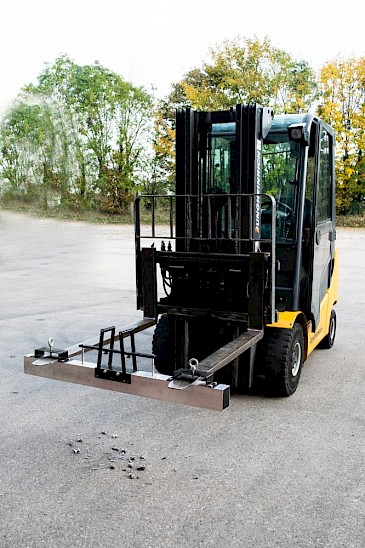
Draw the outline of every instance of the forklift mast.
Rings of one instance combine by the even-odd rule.
[[[229,111],[203,112],[184,109],[177,112],[176,121],[176,194],[201,196],[213,194],[217,194],[216,203],[224,204],[224,199],[219,201],[219,195],[255,195],[253,203],[241,200],[238,206],[237,216],[232,218],[232,224],[228,221],[225,227],[220,224],[221,234],[209,234],[214,238],[222,236],[229,237],[227,230],[228,226],[239,239],[251,239],[250,243],[235,249],[237,253],[244,248],[246,252],[258,249],[254,242],[260,240],[260,204],[262,157],[262,144],[271,126],[274,115],[272,110],[255,105],[239,105]],[[189,233],[196,233],[198,220],[198,210],[190,221],[187,217],[180,201],[176,214],[177,238]],[[200,230],[207,235],[211,222],[208,210],[200,213]],[[254,206],[254,215],[249,209],[249,204]],[[181,238],[182,245],[181,250],[185,247]],[[247,223],[251,218],[251,224]]]
[[[256,105],[239,105],[227,111],[201,112],[185,109],[177,112],[176,125],[176,196],[150,196],[152,212],[151,234],[141,233],[139,204],[146,198],[141,197],[136,200],[136,255],[137,307],[143,310],[146,319],[166,313],[187,321],[216,319],[227,322],[232,322],[242,330],[253,328],[262,330],[265,324],[275,321],[275,203],[272,197],[261,193],[263,141],[270,129],[273,118],[272,110]],[[159,200],[170,203],[170,228],[162,237],[157,236],[154,212]],[[263,199],[271,203],[272,230],[262,238],[261,231],[261,204]],[[166,295],[160,300],[157,295],[157,265],[159,263]],[[153,247],[141,247],[141,241],[145,238],[153,239]],[[161,245],[158,250],[154,243],[159,240]],[[260,244],[265,244],[265,251],[261,251]]]

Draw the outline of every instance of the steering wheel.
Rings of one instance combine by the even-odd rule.
[[[277,210],[281,210],[286,214],[286,218],[288,218],[293,216],[293,209],[288,205],[282,202],[278,201],[277,203],[276,201]],[[271,213],[271,208],[272,204],[271,200],[266,200],[261,203],[261,207],[268,206],[270,206],[265,209],[262,209],[262,213]]]

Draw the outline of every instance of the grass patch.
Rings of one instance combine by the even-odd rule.
[[[361,215],[351,215],[343,216],[345,215],[337,216],[336,223],[336,224],[339,228],[343,227],[344,228],[365,228],[365,215],[363,214]]]
[[[25,213],[33,217],[40,218],[50,218],[67,221],[81,221],[89,223],[104,224],[133,224],[133,217],[132,212],[128,212],[122,215],[113,214],[101,212],[94,210],[87,210],[62,207],[63,208],[55,208],[43,209],[31,204],[11,204],[7,203],[6,205],[1,205],[1,209],[16,212]]]
[[[114,214],[91,209],[80,209],[64,207],[43,208],[34,204],[11,201],[7,200],[6,204],[0,204],[0,209],[16,212],[25,213],[37,218],[51,218],[59,220],[76,222],[80,221],[95,224],[121,224],[128,225],[134,223],[133,204],[124,214]],[[155,209],[155,224],[169,224],[170,220],[168,207],[167,209],[161,207]],[[152,215],[150,210],[141,207],[140,214],[141,224],[151,224]]]
[[[26,203],[18,201],[11,201],[7,200],[5,204],[0,205],[1,209],[17,212],[22,212],[38,218],[53,218],[58,220],[73,221],[75,222],[80,221],[97,224],[134,224],[133,205],[123,214],[113,214],[91,209],[79,209],[63,207],[57,207],[46,209],[31,203]],[[338,228],[365,228],[365,214],[359,215],[337,215],[336,224]],[[169,224],[170,220],[168,207],[157,207],[155,210],[155,224]],[[141,206],[140,212],[141,224],[151,224],[152,216],[151,211]]]

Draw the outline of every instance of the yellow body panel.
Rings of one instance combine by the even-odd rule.
[[[338,300],[338,285],[339,281],[338,266],[338,251],[335,251],[334,262],[334,267],[330,287],[326,292],[325,296],[320,305],[320,319],[319,324],[314,334],[309,326],[308,333],[308,356],[323,338],[328,334],[329,330],[330,317],[333,306]]]
[[[334,268],[331,283],[320,305],[320,320],[315,332],[312,332],[312,323],[308,322],[308,333],[307,331],[308,340],[307,355],[309,355],[323,338],[328,334],[329,328],[330,316],[332,309],[338,298],[338,252],[336,249],[334,259]],[[291,329],[299,315],[304,314],[299,310],[297,311],[291,311],[279,312],[278,321],[267,326],[269,327],[282,328]]]
[[[278,312],[278,319],[275,323],[269,324],[268,323],[268,327],[282,328],[291,329],[293,326],[297,318],[300,313],[300,311],[286,311],[282,312]]]

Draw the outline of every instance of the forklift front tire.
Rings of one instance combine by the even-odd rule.
[[[331,312],[329,325],[329,329],[328,333],[322,340],[317,347],[325,349],[329,349],[333,347],[335,341],[336,331],[337,320],[336,319],[336,314],[335,310],[332,310]]]
[[[155,329],[152,342],[152,351],[155,356],[154,364],[157,371],[162,374],[168,375],[172,375],[175,369],[175,328],[174,319],[166,314],[161,316]]]
[[[300,378],[304,356],[304,338],[302,326],[298,323],[295,323],[292,329],[272,329],[266,334],[265,363],[265,383],[267,396],[275,396],[288,397],[296,391]]]

